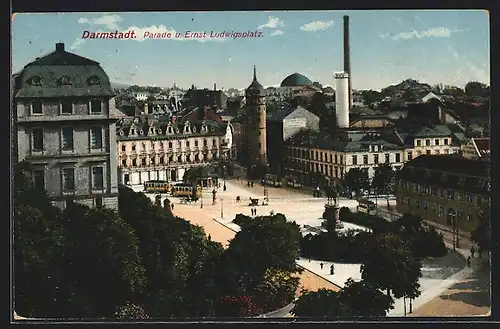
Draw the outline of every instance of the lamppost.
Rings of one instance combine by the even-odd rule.
[[[222,196],[220,200],[221,202],[221,219],[225,218],[224,217],[223,210],[223,200]]]
[[[456,225],[457,227],[456,217],[454,213],[450,213],[449,215],[453,218],[451,218],[452,228],[453,250],[457,250],[456,249],[458,246],[458,239],[457,230]]]
[[[223,191],[226,191],[226,186],[225,175],[226,171],[225,173],[226,166],[224,164],[222,168],[223,170]]]

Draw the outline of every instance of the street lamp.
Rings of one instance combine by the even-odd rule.
[[[221,199],[221,219],[225,218],[224,217],[223,210],[223,198],[221,197],[220,201]]]
[[[226,186],[225,175],[225,171],[226,167],[227,166],[223,165],[223,191],[226,191]]]

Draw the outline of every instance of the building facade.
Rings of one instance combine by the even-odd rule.
[[[461,157],[452,155],[424,155],[407,162],[397,176],[396,188],[397,208],[398,213],[407,213],[420,216],[424,219],[468,231],[472,231],[476,227],[479,213],[489,206],[491,201],[490,197],[491,189],[490,180],[488,174],[488,163],[484,161],[465,159]]]
[[[461,145],[455,142],[454,133],[445,125],[437,125],[435,126],[426,126],[420,127],[411,131],[402,132],[398,133],[406,147],[406,162],[421,155],[430,155],[455,154],[459,152]]]
[[[181,123],[163,122],[156,122],[152,120],[142,120],[136,118],[131,122],[124,122],[118,129],[117,145],[118,161],[120,176],[120,183],[133,185],[140,184],[150,180],[162,180],[174,182],[182,181],[187,170],[194,167],[212,165],[216,165],[222,161],[236,159],[236,150],[233,140],[233,130],[231,124],[223,124],[207,120],[196,122],[185,121]]]
[[[296,108],[285,108],[274,112],[267,115],[267,139],[268,161],[271,169],[278,174],[282,174],[284,158],[284,141],[302,130],[309,130],[315,132],[319,132],[319,117],[300,106]]]
[[[253,81],[250,86],[246,89],[245,95],[246,99],[246,114],[247,118],[245,132],[246,151],[248,152],[250,165],[267,166],[267,149],[266,110],[266,93],[263,87],[257,80],[256,69],[254,65]]]
[[[55,51],[26,65],[20,73],[14,76],[13,114],[14,130],[14,162],[28,161],[33,167],[32,177],[35,187],[46,190],[55,205],[63,208],[69,203],[76,202],[91,206],[118,208],[118,191],[116,153],[116,111],[113,91],[107,75],[97,62],[65,51],[64,43],[57,43]]]
[[[333,181],[342,180],[347,172],[353,168],[360,168],[368,173],[369,178],[373,177],[376,167],[384,163],[388,163],[396,170],[400,169],[404,161],[404,147],[387,140],[380,134],[351,133],[341,139],[333,138],[327,133],[319,133],[307,131],[302,131],[285,141],[285,174],[299,178],[305,184],[315,183],[313,178],[319,173]]]

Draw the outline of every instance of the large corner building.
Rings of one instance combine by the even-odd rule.
[[[26,161],[32,165],[32,176],[35,186],[46,190],[54,204],[62,208],[73,202],[81,203],[90,206],[117,208],[118,196],[116,142],[116,112],[113,92],[108,76],[97,62],[66,51],[63,43],[57,43],[55,51],[26,65],[20,73],[14,75],[13,105],[14,143],[13,157],[14,163]]]

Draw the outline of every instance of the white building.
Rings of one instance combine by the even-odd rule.
[[[236,158],[236,151],[232,138],[232,124],[220,124],[214,121],[186,122],[180,124],[169,122],[146,122],[136,119],[132,122],[125,122],[119,127],[117,141],[118,163],[121,183],[134,185],[143,183],[150,180],[182,181],[187,170],[193,167],[218,164],[221,160]]]

